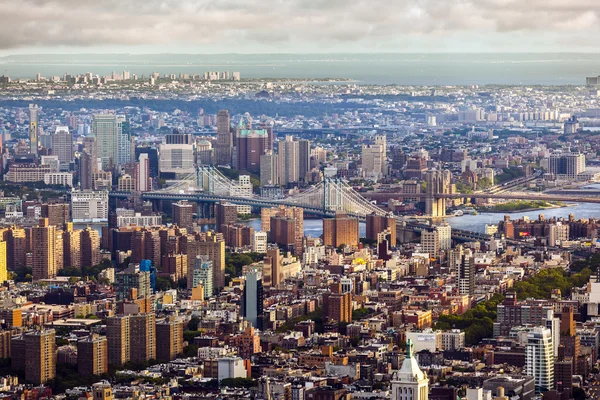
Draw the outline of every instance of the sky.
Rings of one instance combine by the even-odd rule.
[[[597,52],[600,48],[600,0],[18,0],[0,0],[0,55],[54,53],[195,53],[331,53],[354,52]]]

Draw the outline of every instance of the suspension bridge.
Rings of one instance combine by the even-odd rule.
[[[242,187],[239,182],[231,180],[216,168],[200,166],[196,168],[196,173],[184,177],[173,184],[162,189],[141,194],[142,200],[155,201],[176,201],[185,200],[200,204],[226,202],[237,205],[248,205],[254,207],[295,206],[302,208],[309,213],[322,216],[332,216],[338,213],[343,213],[363,219],[370,214],[386,215],[387,212],[363,197],[343,180],[328,178],[304,191],[299,192],[282,199],[264,198],[252,193],[251,187]],[[132,193],[113,191],[108,195],[112,198],[128,198]]]

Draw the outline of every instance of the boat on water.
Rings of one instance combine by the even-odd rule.
[[[463,209],[463,213],[465,213],[471,215],[478,215],[478,211],[475,209],[471,207],[467,207]]]
[[[456,210],[453,212],[453,216],[463,216],[464,214],[465,213],[461,210]]]

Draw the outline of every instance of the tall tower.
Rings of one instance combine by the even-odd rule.
[[[552,340],[552,333],[549,328],[535,327],[528,335],[526,349],[526,361],[525,370],[527,375],[534,377],[535,389],[537,393],[548,391],[554,389],[554,350]]]
[[[310,141],[302,139],[298,141],[299,151],[298,149],[299,155],[298,161],[299,177],[300,182],[305,180],[306,173],[310,171]]]
[[[58,156],[59,161],[60,165],[60,170],[67,171],[69,170],[70,163],[73,161],[73,138],[67,126],[60,126],[56,128],[55,132],[52,136],[52,154]]]
[[[106,170],[117,165],[119,161],[119,141],[123,141],[120,137],[122,133],[122,124],[116,115],[106,114],[100,114],[92,116],[92,133],[96,139],[97,155],[102,161],[102,168]]]
[[[96,375],[100,375],[108,372],[108,343],[106,337],[95,334],[90,335],[77,341],[77,355],[78,373],[83,376]]]
[[[255,270],[247,273],[245,277],[246,279],[242,301],[242,315],[251,323],[253,327],[261,329],[262,327],[260,322],[260,318],[263,313],[263,292],[262,277],[260,271]]]
[[[220,110],[217,115],[217,142],[215,148],[215,165],[231,165],[233,143],[233,139],[230,124],[230,116],[228,110]]]
[[[29,106],[29,127],[30,149],[30,153],[37,156],[38,152],[38,109],[37,105],[31,104]]]
[[[138,191],[143,192],[150,191],[151,189],[150,166],[148,154],[144,153],[140,154],[137,166],[137,170],[136,179],[137,179],[136,186]]]
[[[403,362],[402,367],[394,374],[391,382],[392,400],[428,400],[428,378],[420,369],[417,361],[413,353],[413,345],[410,339],[406,342],[406,357]]]
[[[433,217],[442,217],[446,215],[446,199],[437,196],[441,194],[448,194],[450,191],[450,171],[428,171],[426,175],[426,182],[425,215]]]
[[[130,342],[130,316],[115,316],[107,319],[108,358],[108,364],[117,367],[122,365],[131,359]]]
[[[42,279],[54,278],[57,274],[56,255],[56,227],[49,225],[48,218],[40,219],[40,225],[31,229],[32,242],[33,264],[32,273],[34,281]]]
[[[56,354],[55,331],[52,329],[29,332],[25,336],[25,356],[27,361],[25,364],[25,375],[27,380],[35,384],[42,384],[54,378],[56,374],[56,365],[55,360]]]
[[[280,169],[279,167],[280,175],[280,184],[285,187],[290,183],[294,183],[299,181],[299,142],[293,139],[293,137],[288,135],[284,141],[279,142],[279,157]]]

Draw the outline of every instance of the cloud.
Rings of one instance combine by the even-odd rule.
[[[569,36],[579,34],[593,37],[599,34],[600,1],[594,0],[317,0],[19,0],[0,0],[0,49],[7,50],[24,48],[121,46],[134,48],[138,46],[221,46],[228,51],[250,46],[265,48],[287,46],[291,52],[299,45],[334,49],[340,45],[385,48],[387,44],[398,44],[414,38],[436,40],[442,40],[453,34],[500,38],[507,33],[530,33],[538,39],[546,34]]]

